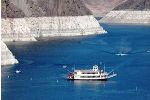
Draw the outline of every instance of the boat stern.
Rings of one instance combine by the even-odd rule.
[[[74,73],[69,73],[67,77],[68,80],[74,80]]]

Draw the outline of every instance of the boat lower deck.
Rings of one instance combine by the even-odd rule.
[[[71,81],[78,80],[86,80],[99,81],[107,81],[108,79],[107,78],[103,79],[98,78],[100,79],[96,78],[98,79],[91,79],[87,78],[89,79],[86,78],[84,79],[67,79],[69,80],[73,80]]]

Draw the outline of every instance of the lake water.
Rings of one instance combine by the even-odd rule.
[[[106,25],[102,25],[109,33],[102,35],[79,37],[64,38],[58,39],[48,40],[42,40],[37,42],[27,43],[8,43],[8,46],[20,63],[14,66],[8,66],[2,67],[1,73],[2,83],[2,91],[2,100],[150,100],[150,26],[132,26]],[[106,82],[96,81],[67,81],[66,78],[67,73],[68,73],[66,69],[63,68],[63,65],[67,65],[68,70],[72,70],[74,65],[76,69],[83,69],[92,68],[92,65],[96,64],[100,64],[102,62],[106,65],[106,70],[110,72],[113,68],[118,75],[118,76],[110,79]],[[123,53],[127,55],[122,56],[118,56],[117,53]],[[17,70],[21,70],[21,73],[17,74],[14,72]]]

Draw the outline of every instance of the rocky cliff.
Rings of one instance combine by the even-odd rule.
[[[150,25],[150,0],[128,0],[126,1],[120,5],[115,8],[114,9],[114,10],[109,13],[103,18],[100,21],[100,23],[113,23],[128,24],[146,24]]]
[[[76,16],[91,15],[91,11],[86,8],[81,0],[2,0],[2,17],[16,18],[31,17],[38,17],[59,16]]]
[[[7,47],[5,43],[1,41],[1,65],[7,65],[19,63],[18,62],[17,58],[16,60],[15,58],[11,52]]]
[[[2,0],[2,39],[5,41],[12,41],[27,40],[35,41],[34,37],[47,36],[71,36],[80,35],[97,34],[106,33],[106,31],[102,28],[94,17],[91,13],[90,10],[85,7],[84,3],[80,0]]]

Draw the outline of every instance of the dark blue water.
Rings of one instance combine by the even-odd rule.
[[[47,41],[42,40],[42,41],[30,43],[8,43],[8,46],[19,61],[20,63],[14,66],[8,66],[2,67],[2,100],[150,100],[150,36],[150,26],[130,26],[108,25],[103,25],[108,32],[108,34],[95,36],[82,37],[78,37],[55,39]],[[91,65],[95,64],[99,64],[101,62],[105,63],[106,69],[108,72],[114,69],[118,76],[111,79],[105,82],[95,81],[68,81],[65,79],[67,72],[62,66],[66,64],[71,71],[75,63],[76,68],[91,68]],[[125,56],[120,56],[114,55],[118,53],[123,53],[128,54]],[[17,74],[14,72],[17,70],[21,70],[21,73]]]

